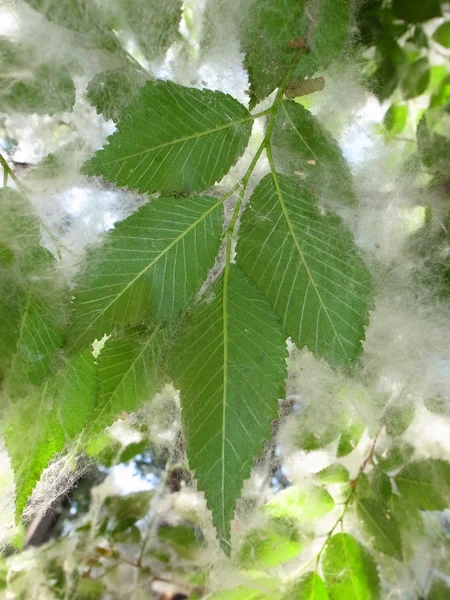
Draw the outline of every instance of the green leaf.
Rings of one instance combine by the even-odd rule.
[[[417,130],[417,143],[418,151],[421,161],[434,177],[435,184],[447,179],[450,174],[450,163],[448,159],[450,155],[450,138],[442,136],[437,133],[430,131],[427,124],[426,115],[424,115],[420,121]]]
[[[117,51],[121,46],[112,29],[113,22],[109,22],[109,16],[106,11],[99,7],[97,3],[90,0],[25,0],[31,7],[41,14],[48,20],[54,24],[71,30],[85,36],[85,41],[88,47],[96,47],[111,51]]]
[[[386,502],[389,500],[392,494],[392,485],[389,476],[378,466],[373,468],[368,477],[364,472],[358,477],[358,484],[356,488],[356,495],[361,498],[368,497],[378,501],[381,499]]]
[[[392,10],[394,14],[398,19],[402,19],[408,23],[420,23],[429,20],[433,18],[442,16],[441,5],[440,0],[423,0],[419,2],[415,2],[410,0],[393,0]]]
[[[366,428],[365,422],[350,419],[342,428],[339,439],[337,451],[337,456],[338,458],[349,455],[357,446]]]
[[[349,472],[346,467],[341,464],[336,463],[329,466],[323,469],[316,474],[316,479],[322,483],[327,484],[340,483],[344,483],[349,481]]]
[[[308,7],[305,13],[306,17],[304,25],[307,31],[306,38],[308,42],[309,52],[301,57],[299,64],[293,77],[309,77],[319,70],[323,71],[341,54],[344,49],[349,36],[349,32],[351,25],[351,12],[352,4],[350,0],[318,0],[308,3]]]
[[[401,85],[403,96],[406,100],[414,98],[424,93],[428,86],[430,78],[430,68],[428,58],[422,57],[412,63],[405,72]]]
[[[114,69],[116,70],[102,72],[96,75],[90,82],[87,89],[87,99],[95,106],[98,113],[102,113],[106,119],[111,119],[116,122],[119,120],[123,112],[124,108],[130,104],[134,97],[145,83],[147,79],[143,74],[129,68]]]
[[[195,530],[191,527],[184,525],[180,525],[178,526],[163,526],[158,529],[158,536],[160,540],[166,542],[176,550],[181,557],[188,559],[192,559],[200,545],[200,540]]]
[[[406,125],[408,116],[408,104],[397,104],[393,103],[388,109],[384,116],[383,122],[386,130],[391,135],[397,135],[401,133],[404,129]]]
[[[328,492],[321,487],[313,486],[302,489],[296,486],[292,486],[279,492],[264,506],[264,510],[274,518],[281,519],[289,519],[292,521],[299,521],[307,525],[313,520],[323,518],[334,506],[334,501]]]
[[[107,340],[98,357],[98,376],[99,382],[98,403],[90,421],[89,434],[98,433],[118,419],[123,411],[130,413],[135,412],[142,404],[151,399],[152,394],[157,393],[160,380],[158,371],[164,342],[164,332],[157,328],[145,336],[135,332],[127,332],[119,336]]]
[[[252,128],[252,115],[235,99],[221,92],[183,87],[167,81],[146,82],[140,93],[124,111],[118,125],[118,131],[108,138],[109,143],[86,164],[85,169],[88,175],[100,175],[118,185],[150,193],[157,191],[191,192],[204,190],[222,178],[242,155],[247,145]]]
[[[420,509],[432,511],[447,509],[450,503],[450,464],[442,460],[430,459],[419,460],[421,461],[412,462],[395,476],[395,482],[401,495],[408,499],[415,502]]]
[[[204,196],[184,198],[162,197],[144,206],[124,221],[118,223],[105,239],[104,245],[93,252],[75,291],[73,325],[70,334],[70,348],[77,348],[90,343],[113,331],[116,326],[145,324],[152,325],[162,321],[173,320],[192,300],[212,265],[219,249],[223,210],[221,203],[214,198]]]
[[[280,172],[297,179],[301,184],[310,189],[316,191],[319,196],[346,204],[356,204],[356,198],[352,183],[351,172],[342,154],[340,147],[330,134],[310,112],[294,101],[283,101],[279,106],[271,140],[275,165]]]
[[[444,580],[435,578],[427,595],[426,600],[450,600],[450,588]]]
[[[389,500],[388,504],[391,516],[396,520],[403,533],[409,536],[419,536],[424,534],[424,522],[422,514],[420,510],[415,503],[397,494],[392,494]],[[403,545],[403,552],[406,559],[410,559],[415,553],[415,549],[409,544],[405,542]],[[405,538],[409,542],[411,538]]]
[[[402,435],[408,428],[414,419],[415,413],[415,405],[413,401],[404,403],[403,405],[392,405],[388,407],[385,414],[386,430],[389,435],[396,436]]]
[[[171,352],[169,363],[174,382],[181,392],[182,414],[190,467],[195,471],[199,489],[204,491],[208,507],[212,511],[214,523],[225,550],[230,538],[230,525],[244,480],[249,477],[253,460],[270,434],[271,423],[277,413],[277,399],[282,392],[286,370],[285,359],[287,355],[284,334],[280,329],[266,301],[235,265],[226,269],[225,274],[215,285],[209,298],[195,308],[187,319]]]
[[[299,555],[303,549],[303,543],[298,538],[297,532],[289,525],[271,522],[267,527],[251,530],[248,534],[242,546],[238,555],[239,564],[246,570],[263,570],[277,567]]]
[[[245,66],[248,70],[250,83],[250,107],[253,107],[281,85],[294,63],[298,61],[299,51],[289,47],[289,42],[303,35],[306,31],[303,19],[307,0],[256,0],[251,7],[241,29],[241,43],[245,56]]]
[[[118,9],[115,13],[119,23],[116,29],[126,29],[132,32],[133,36],[147,60],[153,60],[163,55],[172,43],[176,41],[179,36],[179,28],[182,12],[182,0],[165,0],[161,2],[157,0],[147,0],[143,2],[139,0],[119,0]]]
[[[384,471],[389,473],[403,467],[411,458],[414,452],[414,446],[402,440],[398,440],[390,447],[387,453],[387,456],[384,455],[378,458],[378,464]]]
[[[348,365],[360,352],[369,310],[371,287],[370,276],[355,248],[351,234],[344,226],[340,218],[330,214],[324,216],[320,213],[315,197],[307,190],[291,179],[274,172],[265,176],[254,191],[242,219],[237,250],[237,262],[268,299],[285,330],[299,348],[306,347],[319,356],[325,357],[334,365]]]
[[[376,550],[402,561],[402,542],[399,528],[396,520],[389,512],[389,510],[385,504],[369,498],[360,498],[357,503],[357,513],[362,521],[365,531]]]
[[[358,541],[348,534],[341,533],[333,536],[327,545],[323,556],[322,567],[330,595],[333,600],[378,600],[380,596],[380,583],[377,568],[370,554]]]
[[[20,385],[24,379],[35,385],[39,385],[56,364],[58,351],[62,344],[64,331],[64,313],[58,304],[59,298],[45,297],[41,294],[37,294],[35,290],[31,289],[20,300],[20,308],[19,327],[17,345],[13,356],[8,383],[12,385]]]
[[[450,75],[448,75],[442,79],[438,88],[432,93],[430,100],[429,108],[438,108],[446,106],[450,100]]]
[[[315,572],[311,572],[304,576],[300,582],[295,586],[291,594],[288,595],[289,600],[329,600],[330,598],[324,583],[320,576]]]
[[[18,520],[30,495],[52,457],[63,449],[66,443],[75,438],[84,428],[91,416],[96,400],[96,368],[94,358],[90,352],[86,351],[75,356],[38,390],[36,395],[21,400],[20,404],[13,407],[4,436],[14,473],[16,488],[16,515]]]
[[[45,114],[52,115],[59,112],[70,110],[75,102],[75,89],[73,81],[66,68],[61,68],[53,64],[42,64],[33,71],[23,73],[21,78],[7,76],[0,76],[0,112],[19,112]]]

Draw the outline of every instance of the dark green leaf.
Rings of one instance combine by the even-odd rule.
[[[445,48],[450,48],[450,21],[446,21],[439,26],[433,34],[432,39]]]
[[[87,98],[96,108],[98,113],[102,113],[106,119],[111,119],[117,122],[121,116],[124,108],[130,104],[134,97],[145,83],[148,78],[134,70],[127,68],[123,68],[110,71],[102,72],[96,75],[90,82],[87,89]]]
[[[444,510],[450,505],[450,464],[442,460],[428,459],[424,459],[416,462],[412,462],[396,475],[395,481],[400,494],[414,502],[422,510]]]
[[[151,399],[151,395],[158,391],[158,385],[161,381],[158,369],[161,360],[162,348],[165,340],[163,331],[156,329],[152,332],[143,335],[133,332],[123,334],[107,341],[98,358],[98,370],[99,388],[98,403],[90,421],[89,434],[98,433],[118,419],[123,411],[130,413],[134,412],[143,404]]]
[[[322,565],[324,575],[330,595],[333,600],[378,600],[380,596],[380,583],[376,565],[368,551],[356,540],[348,534],[342,533],[333,536],[327,545],[324,553]]]
[[[213,514],[213,520],[225,549],[230,537],[230,525],[244,480],[249,477],[253,460],[270,434],[271,423],[277,413],[277,400],[283,388],[286,367],[284,359],[286,355],[285,339],[266,301],[234,264],[215,285],[209,299],[196,307],[188,318],[171,352],[169,363],[176,386],[181,390],[182,414],[190,467],[194,470],[200,490],[204,491],[208,506]]]
[[[339,218],[330,214],[324,216],[320,213],[315,197],[295,180],[273,172],[265,176],[254,191],[242,219],[239,241],[237,247],[238,263],[268,299],[284,327],[286,335],[291,337],[299,348],[306,346],[317,355],[325,357],[334,365],[347,365],[359,355],[368,315],[371,290],[370,276],[355,248],[352,237]]]
[[[396,436],[402,435],[413,421],[415,413],[415,404],[411,400],[410,402],[406,402],[402,405],[392,405],[387,408],[385,415],[386,429],[389,435]]]
[[[124,186],[144,192],[164,191],[189,192],[204,190],[222,178],[242,155],[247,145],[251,131],[253,118],[246,108],[230,96],[220,92],[183,87],[167,81],[146,82],[139,94],[123,112],[116,132],[108,139],[109,143],[86,164],[85,169],[88,175],[98,175],[120,186]]]
[[[402,561],[402,542],[398,525],[396,520],[390,513],[388,508],[384,503],[368,498],[360,498],[357,503],[357,513],[362,521],[367,535],[371,541],[374,548],[379,551]]]
[[[306,38],[308,43],[309,52],[301,57],[298,67],[295,72],[294,77],[309,77],[319,70],[325,70],[342,52],[348,39],[350,26],[351,11],[352,3],[348,0],[320,0],[313,2],[309,2],[305,15]]]
[[[368,497],[378,501],[381,499],[386,503],[392,495],[392,485],[389,477],[379,466],[373,468],[368,476],[364,473],[359,476],[356,491],[357,496],[361,498]]]
[[[401,133],[404,129],[406,125],[408,116],[408,108],[407,104],[392,104],[387,111],[384,116],[383,122],[386,129],[391,135],[397,135]]]
[[[130,525],[135,523],[146,516],[150,510],[150,506],[153,495],[153,491],[141,491],[121,496],[111,496],[106,498],[104,505],[108,514],[114,518],[119,525],[123,521],[129,521]]]
[[[180,556],[187,559],[191,559],[200,545],[200,540],[195,530],[191,527],[183,525],[177,526],[163,526],[158,529],[158,536],[160,540],[166,542],[176,550]]]
[[[410,536],[422,535],[424,531],[424,522],[422,514],[420,510],[414,502],[406,499],[404,497],[397,494],[392,494],[389,500],[388,504],[391,516],[396,519],[398,525],[401,529],[403,534]],[[407,543],[403,543],[403,552],[406,559],[412,558],[415,553],[414,548]],[[409,543],[410,538],[406,538]]]
[[[300,582],[295,586],[292,592],[288,597],[289,600],[329,600],[329,596],[324,583],[320,576],[315,572],[311,572],[304,576]]]
[[[250,87],[250,107],[254,106],[266,97],[280,85],[299,56],[299,51],[289,47],[289,42],[306,34],[306,24],[303,19],[307,0],[256,0],[251,7],[241,29],[241,42],[245,55],[245,65],[249,73]]]
[[[274,159],[277,168],[283,173],[297,179],[302,185],[317,192],[319,196],[346,204],[355,204],[356,200],[350,170],[337,143],[330,134],[310,112],[294,101],[283,101],[279,107],[271,140]]]
[[[316,474],[316,478],[322,483],[326,484],[339,483],[346,483],[349,479],[349,473],[346,467],[340,464],[335,463],[323,469]]]
[[[450,174],[450,139],[429,130],[425,114],[419,123],[417,130],[417,145],[420,158],[422,162],[434,177],[436,183],[442,182],[448,178]]]
[[[408,0],[393,0],[392,10],[396,17],[405,21],[408,23],[420,23],[429,20],[433,18],[442,16],[441,5],[440,0],[422,0],[419,2]]]
[[[203,196],[177,199],[170,197],[161,197],[146,205],[123,222],[118,223],[108,235],[103,246],[92,253],[91,258],[75,292],[73,325],[70,335],[70,347],[84,346],[112,332],[116,326],[149,324],[173,319],[191,302],[213,263],[219,248],[223,211],[221,203],[214,198]]]
[[[16,487],[16,516],[20,518],[28,498],[39,480],[42,472],[48,465],[50,459],[64,448],[65,444],[80,434],[90,418],[96,401],[96,368],[94,359],[89,351],[75,356],[38,390],[35,395],[22,399],[20,404],[12,408],[5,434],[5,440],[13,469]]]
[[[438,108],[443,107],[450,103],[450,75],[443,78],[438,88],[432,93],[430,100],[429,108]]]
[[[416,97],[424,93],[428,86],[430,78],[430,68],[428,58],[422,57],[412,63],[406,71],[402,81],[401,86],[404,98],[408,100]]]
[[[402,440],[398,440],[389,449],[386,454],[379,458],[379,465],[384,471],[389,473],[403,467],[409,460],[414,452],[414,446]]]

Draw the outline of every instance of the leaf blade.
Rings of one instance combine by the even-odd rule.
[[[161,192],[191,192],[204,190],[222,178],[244,152],[250,136],[253,118],[246,108],[230,96],[220,92],[183,87],[170,82],[147,82],[133,102],[124,110],[116,132],[109,139],[109,143],[84,165],[88,175],[100,175],[118,185],[136,189],[143,193]]]
[[[73,322],[69,337],[69,347],[73,350],[111,333],[115,326],[153,324],[174,319],[191,300],[205,278],[209,269],[212,265],[219,248],[223,209],[221,203],[211,197],[204,196],[180,199],[162,197],[143,207],[124,221],[118,223],[108,236],[104,245],[94,252],[75,292]],[[123,265],[122,272],[117,273],[117,262]]]
[[[321,216],[310,192],[285,176],[273,173],[265,176],[254,191],[242,219],[239,240],[237,246],[238,264],[267,298],[283,325],[285,331],[300,348],[306,345],[311,351],[337,365],[347,365],[358,356],[368,316],[371,289],[370,276],[354,247],[352,237],[339,218],[332,215]],[[324,318],[320,322],[321,312]]]
[[[285,339],[264,299],[236,266],[230,266],[228,278],[222,278],[215,286],[212,300],[197,307],[186,323],[169,359],[170,370],[176,385],[181,390],[183,423],[188,449],[188,457],[191,468],[196,472],[199,488],[204,492],[222,543],[226,548],[230,535],[230,524],[243,482],[250,474],[252,460],[270,434],[270,423],[276,416],[278,395],[284,381],[285,367],[283,360],[286,356]]]
[[[357,504],[357,511],[364,525],[368,535],[373,539],[373,547],[383,553],[402,561],[402,541],[400,531],[397,523],[394,517],[389,515],[388,508],[381,502],[368,498],[360,498]]]
[[[322,566],[324,575],[332,600],[347,600],[351,598],[355,600],[378,600],[380,596],[380,583],[376,565],[368,552],[358,541],[348,534],[341,533],[333,535],[325,549]]]

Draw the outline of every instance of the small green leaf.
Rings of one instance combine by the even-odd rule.
[[[275,585],[273,580],[269,581],[264,580],[261,582],[255,581],[254,586],[247,585],[217,592],[210,596],[208,600],[277,600],[282,597],[278,594],[279,588]]]
[[[250,107],[254,106],[266,97],[278,87],[287,75],[294,62],[298,61],[299,51],[289,47],[289,42],[300,37],[307,32],[303,20],[307,0],[256,0],[251,7],[241,29],[241,42],[245,55],[245,65],[249,73],[250,87]]]
[[[430,78],[430,68],[428,58],[422,57],[412,63],[405,72],[401,85],[403,96],[406,100],[414,98],[424,93],[428,86]]]
[[[384,116],[383,122],[386,130],[391,135],[397,135],[401,133],[404,129],[406,125],[408,116],[408,104],[397,104],[393,103],[388,109]]]
[[[356,204],[356,198],[352,183],[351,173],[340,148],[331,135],[310,112],[294,101],[283,101],[279,106],[271,140],[274,159],[276,167],[283,173],[296,179],[304,186],[315,192],[321,197],[345,204]]]
[[[429,108],[438,108],[446,106],[450,101],[450,75],[448,75],[442,79],[439,86],[432,94],[430,100]]]
[[[450,48],[450,21],[446,21],[440,25],[433,34],[432,39],[445,48]]]
[[[415,503],[397,494],[392,494],[389,500],[388,504],[392,517],[396,519],[398,525],[405,534],[415,536],[424,534],[424,522],[422,513]],[[403,552],[406,559],[410,559],[415,554],[414,549],[415,548],[406,543],[403,546]]]
[[[129,526],[144,518],[149,513],[151,503],[154,493],[153,491],[140,491],[122,496],[117,495],[107,497],[104,503],[105,508],[108,514],[114,518],[118,525],[125,520],[128,526]]]
[[[119,120],[125,107],[129,105],[142,86],[144,85],[148,78],[134,70],[127,67],[99,73],[90,82],[87,89],[87,99],[95,106],[98,113],[102,113],[106,119],[111,119],[116,122]]]
[[[398,440],[389,449],[386,456],[385,455],[378,457],[379,466],[386,472],[389,473],[401,468],[408,462],[414,453],[414,446],[402,440]]]
[[[289,519],[293,521],[299,521],[305,524],[309,524],[312,520],[323,518],[334,506],[334,501],[328,492],[324,489],[320,487],[314,486],[302,489],[296,486],[292,486],[277,493],[264,507],[264,511],[274,518],[281,519]]]
[[[356,540],[348,534],[341,533],[333,536],[328,543],[324,553],[322,567],[326,583],[332,600],[378,600],[380,596],[380,582],[376,565],[368,551]]]
[[[359,477],[356,489],[356,495],[361,498],[369,497],[378,501],[381,499],[386,503],[392,495],[392,485],[389,476],[378,466],[373,468],[368,476],[363,472]]]
[[[192,559],[196,551],[200,545],[200,540],[195,530],[191,527],[183,525],[177,526],[163,526],[158,529],[158,536],[160,540],[166,542],[176,550],[181,557],[188,559]]]
[[[426,597],[426,600],[450,600],[450,588],[444,580],[435,578],[432,583],[431,587]]]
[[[232,265],[215,285],[206,301],[196,306],[187,319],[170,353],[169,365],[176,387],[181,390],[182,415],[190,467],[195,471],[199,489],[204,492],[223,546],[226,550],[230,537],[230,525],[244,480],[249,477],[253,460],[270,434],[271,421],[277,416],[277,400],[283,388],[286,369],[285,359],[287,355],[284,336],[266,301],[236,266]]]
[[[340,458],[349,454],[356,448],[366,428],[365,422],[350,419],[342,428],[339,439],[337,451],[337,457]]]
[[[392,10],[394,14],[398,19],[402,19],[408,23],[421,23],[434,18],[442,16],[442,13],[440,0],[423,0],[419,2],[415,2],[410,0],[393,0]]]
[[[330,598],[324,583],[320,576],[315,572],[311,572],[304,576],[299,583],[295,585],[291,593],[286,598],[286,600],[329,600]]]
[[[316,474],[316,479],[322,483],[326,484],[341,483],[346,483],[349,479],[349,471],[342,465],[337,463],[323,469]]]
[[[36,395],[22,399],[20,404],[14,406],[11,410],[4,435],[14,474],[16,489],[16,515],[19,520],[29,496],[40,478],[43,470],[47,467],[50,459],[64,448],[65,444],[80,434],[90,418],[96,401],[96,368],[94,358],[88,350],[81,354],[75,356],[38,390]]]
[[[421,161],[434,177],[434,182],[439,183],[446,180],[450,174],[450,163],[448,159],[450,155],[450,139],[432,131],[428,128],[426,116],[425,114],[420,121],[417,130],[417,143],[418,151]]]
[[[430,459],[419,460],[421,461],[412,462],[395,476],[395,482],[401,495],[414,502],[422,510],[429,510],[431,511],[447,509],[450,503],[450,464],[442,460]]]
[[[254,191],[242,219],[237,250],[237,262],[269,300],[285,331],[299,348],[307,347],[318,356],[326,357],[334,365],[348,365],[360,352],[369,310],[371,290],[371,278],[355,248],[352,236],[337,216],[321,214],[314,196],[294,180],[274,172],[265,176]]]
[[[164,332],[157,328],[153,332],[142,335],[136,332],[128,332],[116,337],[107,340],[98,358],[98,375],[99,383],[98,402],[89,424],[89,434],[98,433],[118,419],[123,411],[130,413],[134,412],[143,404],[151,399],[151,395],[158,391],[158,385],[161,381],[158,368],[161,361],[162,349],[165,341]]]
[[[279,566],[284,563],[298,556],[303,550],[303,544],[295,530],[289,525],[271,522],[268,526],[250,531],[245,540],[238,554],[239,563],[247,570],[263,570]]]
[[[85,346],[106,334],[110,334],[116,326],[148,324],[153,326],[158,322],[175,319],[183,308],[187,308],[213,264],[219,248],[223,211],[222,205],[214,198],[203,196],[184,198],[161,197],[144,206],[140,210],[121,222],[107,235],[104,245],[92,252],[90,259],[75,291],[73,325],[69,335],[69,345],[72,349]]]
[[[118,185],[150,193],[157,191],[168,192],[191,192],[205,190],[224,176],[243,153],[249,141],[253,118],[246,108],[233,98],[221,92],[183,87],[167,81],[148,82],[129,106],[124,109],[117,127],[118,131],[108,138],[108,144],[85,165],[87,175],[98,175]]]
[[[362,521],[367,535],[372,542],[374,548],[379,551],[402,561],[402,542],[398,525],[396,520],[390,513],[388,508],[384,503],[368,498],[363,498],[358,500],[357,505],[357,513]]]
[[[408,428],[414,419],[415,411],[415,403],[411,401],[405,403],[402,405],[392,405],[388,407],[385,414],[386,430],[390,436],[401,436]]]

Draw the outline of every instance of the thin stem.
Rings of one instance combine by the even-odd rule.
[[[14,172],[11,168],[6,160],[0,152],[0,163],[3,168],[4,172],[4,176],[3,185],[6,188],[5,181],[7,181],[7,177],[10,176],[11,178],[16,184],[19,188],[19,189],[23,189],[24,187],[22,183],[20,181],[16,176]],[[5,180],[5,176],[6,174],[6,178]]]

